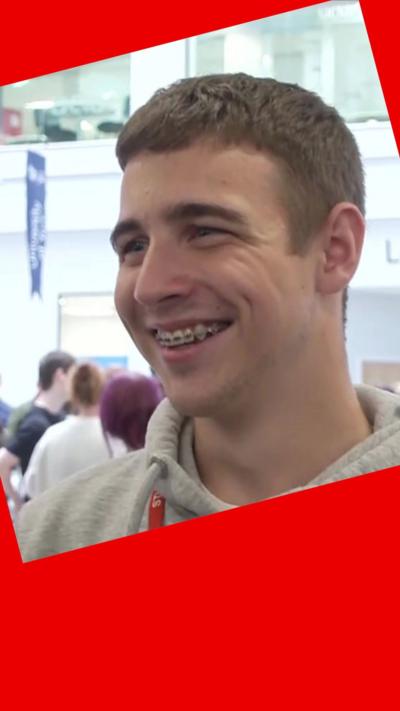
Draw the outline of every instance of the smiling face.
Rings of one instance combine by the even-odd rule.
[[[277,163],[254,149],[243,147],[218,147],[209,143],[198,143],[188,148],[168,153],[142,153],[128,163],[123,177],[120,218],[112,238],[120,263],[115,294],[116,309],[136,345],[161,378],[167,395],[178,410],[185,414],[212,417],[234,406],[251,407],[268,392],[268,387],[286,376],[288,369],[300,371],[312,344],[315,300],[315,253],[312,248],[305,257],[292,254],[285,212],[279,199],[282,183]]]

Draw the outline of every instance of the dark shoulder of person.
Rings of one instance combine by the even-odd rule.
[[[22,420],[17,431],[17,433],[21,431],[21,429],[28,426],[28,427],[32,428],[45,426],[46,428],[65,419],[65,415],[63,412],[55,414],[43,407],[33,405],[32,407]]]
[[[15,435],[10,438],[6,446],[9,451],[19,458],[22,472],[24,473],[28,465],[32,453],[35,446],[44,433],[50,426],[64,420],[64,414],[55,414],[42,407],[33,405],[21,422]]]
[[[32,400],[25,402],[13,409],[8,421],[7,426],[7,430],[10,437],[15,435],[21,423],[34,404]]]
[[[37,434],[42,435],[48,427],[61,421],[65,418],[64,414],[55,414],[44,408],[36,405],[33,405],[27,414],[24,416],[19,425],[14,438],[23,437],[27,434]]]

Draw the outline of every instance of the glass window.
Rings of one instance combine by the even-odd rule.
[[[369,120],[388,120],[387,112],[359,3],[351,0],[329,2],[209,33],[189,40],[189,65],[191,75],[243,71],[257,76],[272,77],[282,81],[297,83],[321,95],[327,103],[334,105],[348,122],[359,122]]]
[[[70,141],[112,137],[116,136],[129,114],[130,72],[130,55],[129,54],[0,87],[0,99],[1,113],[0,135],[3,143]]]

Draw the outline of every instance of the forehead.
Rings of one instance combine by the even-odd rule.
[[[253,148],[240,146],[224,147],[205,142],[171,152],[159,153],[144,152],[136,156],[128,162],[122,179],[120,217],[124,219],[133,215],[143,218],[165,205],[170,205],[176,202],[218,202],[246,211],[268,205],[277,207],[284,187],[280,167],[275,159]]]

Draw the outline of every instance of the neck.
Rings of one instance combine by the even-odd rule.
[[[78,409],[78,415],[85,417],[94,417],[98,416],[99,409],[98,405],[86,406],[88,405],[80,405]]]
[[[53,414],[58,414],[65,403],[65,397],[51,389],[46,391],[41,391],[35,401],[35,405],[42,407],[46,409]]]
[[[328,355],[322,367],[312,368],[307,372],[285,373],[283,380],[275,377],[263,386],[259,382],[253,390],[251,400],[247,396],[247,404],[239,403],[235,410],[231,407],[228,416],[197,418],[194,423],[194,439],[195,455],[200,475],[204,484],[215,496],[231,504],[242,505],[278,495],[309,482],[321,473],[331,464],[370,434],[371,428],[357,398],[349,377],[343,348],[342,367],[338,367],[338,358]]]

